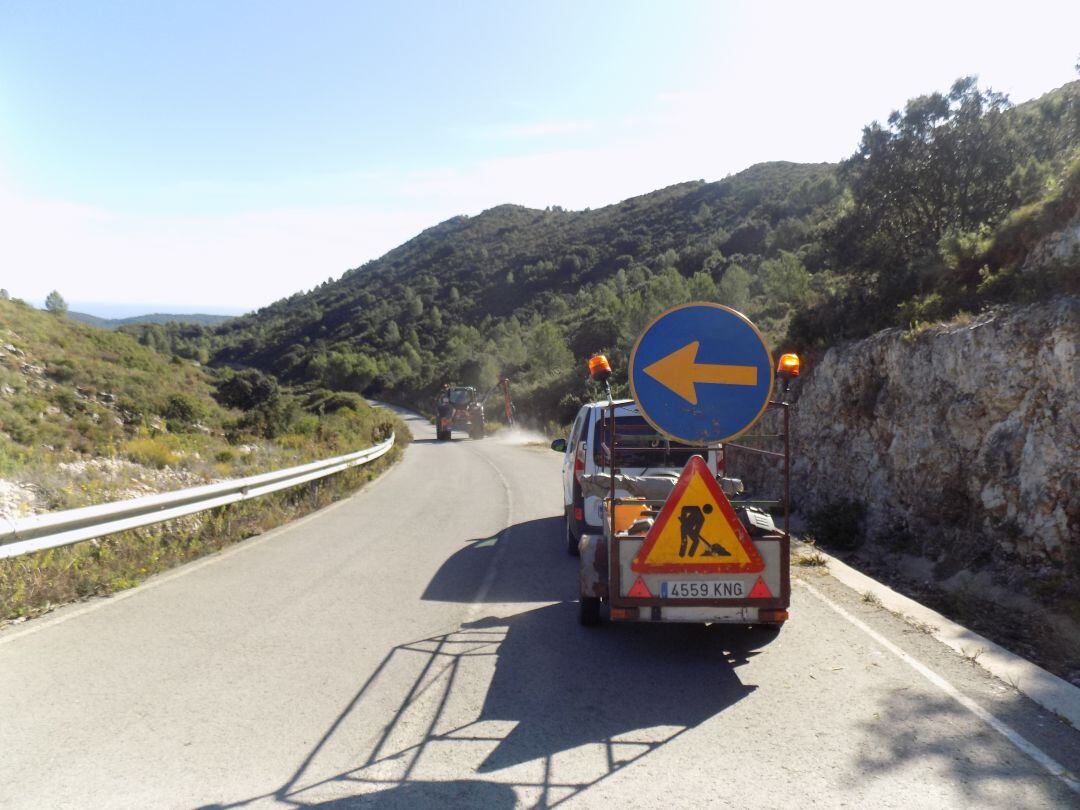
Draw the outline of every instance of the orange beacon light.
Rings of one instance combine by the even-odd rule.
[[[601,353],[592,357],[588,362],[588,367],[590,376],[600,382],[605,382],[610,378],[612,371],[606,356]]]
[[[782,376],[786,376],[794,378],[799,376],[800,366],[800,360],[797,354],[791,353],[781,355],[776,372]]]

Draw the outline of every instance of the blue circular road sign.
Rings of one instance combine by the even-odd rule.
[[[740,313],[718,304],[699,302],[670,309],[652,321],[638,338],[630,358],[630,383],[633,396],[646,420],[662,434],[684,443],[697,444],[721,442],[735,437],[750,428],[762,414],[770,398],[774,381],[772,358],[763,338],[755,325]]]

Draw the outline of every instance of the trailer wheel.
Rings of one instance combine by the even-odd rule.
[[[477,440],[484,438],[485,432],[485,426],[482,419],[478,421],[473,421],[470,427],[470,439]]]
[[[590,597],[582,595],[579,600],[579,623],[583,626],[589,627],[598,625],[600,622],[600,606],[601,600],[597,597]]]
[[[753,624],[748,627],[747,637],[750,644],[754,647],[763,646],[769,644],[778,637],[783,626],[782,624]]]

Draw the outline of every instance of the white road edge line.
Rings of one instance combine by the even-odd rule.
[[[507,537],[512,530],[513,498],[511,487],[508,480],[497,465],[493,461],[483,454],[470,448],[472,454],[481,459],[494,470],[503,487],[506,499],[506,514],[503,523],[504,527],[499,533],[502,537],[501,541],[496,544],[496,551],[483,580],[466,614],[467,621],[472,621],[476,619],[483,605],[487,602],[488,596],[496,578],[498,569],[503,556]]]
[[[872,638],[876,642],[908,665],[932,684],[1003,736],[1017,748],[1034,760],[1048,772],[1060,780],[1073,792],[1080,794],[1080,781],[1068,770],[1009,726],[984,709],[977,703],[962,693],[942,677],[824,595],[805,580],[800,579],[795,581],[837,614]]]
[[[910,598],[905,596],[828,554],[815,550],[828,560],[827,572],[834,578],[859,593],[871,592],[878,597],[884,607],[931,629],[930,635],[962,655],[971,657],[978,652],[976,663],[1048,710],[1062,717],[1080,730],[1080,688]]]

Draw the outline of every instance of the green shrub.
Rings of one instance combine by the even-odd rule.
[[[162,410],[162,414],[170,424],[189,425],[196,421],[203,413],[202,405],[194,398],[186,394],[179,393],[169,396]]]
[[[837,499],[809,513],[806,524],[806,535],[821,545],[832,549],[850,550],[859,546],[863,540],[863,522],[867,507],[861,502],[847,497]]]
[[[278,436],[275,440],[276,444],[285,449],[294,450],[299,450],[310,444],[310,439],[305,435],[294,433],[291,433]]]
[[[18,460],[12,456],[8,448],[0,443],[0,476],[6,476],[11,474],[18,469]]]
[[[276,380],[268,375],[255,369],[244,369],[217,383],[214,397],[222,405],[247,411],[279,397],[279,388]]]
[[[363,397],[357,394],[350,392],[335,392],[321,403],[321,408],[323,412],[328,414],[336,412],[343,409],[348,409],[359,412],[367,409],[367,404]]]
[[[291,433],[307,436],[315,434],[318,430],[320,425],[320,421],[319,417],[312,414],[302,414],[295,418],[289,428]]]
[[[68,382],[74,379],[77,375],[77,370],[75,364],[71,359],[65,358],[49,362],[47,366],[47,374],[54,380],[58,382]]]

